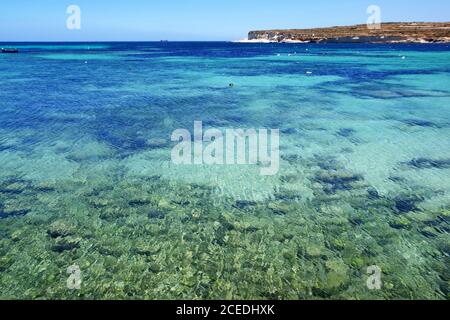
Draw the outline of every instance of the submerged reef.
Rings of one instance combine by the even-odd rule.
[[[336,134],[339,136],[345,137],[349,137],[353,135],[355,132],[355,130],[351,128],[342,128],[338,130]]]
[[[355,184],[363,180],[362,176],[353,174],[348,172],[337,171],[331,170],[333,171],[322,171],[317,174],[315,180],[319,182],[323,185],[323,190],[327,193],[334,193],[340,190],[349,190],[355,187]]]
[[[0,298],[55,299],[329,299],[380,299],[395,298],[418,299],[448,299],[449,285],[448,257],[449,251],[449,210],[432,211],[416,210],[422,198],[409,195],[383,196],[376,189],[364,185],[362,176],[336,169],[320,171],[310,180],[317,184],[316,197],[308,201],[299,201],[301,195],[287,188],[291,180],[285,176],[285,188],[280,188],[275,198],[262,201],[228,200],[220,205],[213,203],[212,188],[199,184],[183,184],[165,180],[157,176],[130,180],[67,182],[36,185],[32,182],[10,179],[0,184],[0,198],[2,217],[0,221]],[[378,265],[383,271],[383,290],[367,290],[367,266]],[[81,271],[82,281],[81,290],[68,290],[67,285],[67,267],[77,265]],[[352,188],[359,190],[356,195],[347,191]]]
[[[431,121],[418,119],[405,119],[401,121],[408,126],[428,127],[433,127],[437,128],[441,127],[437,124]]]
[[[418,158],[410,161],[406,164],[408,165],[415,168],[420,169],[428,169],[432,168],[443,169],[449,169],[450,167],[450,159],[436,159],[422,158]]]

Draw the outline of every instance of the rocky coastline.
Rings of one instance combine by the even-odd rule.
[[[241,42],[271,43],[275,42],[288,43],[450,43],[450,22],[439,23],[421,22],[408,22],[406,23],[382,23],[378,29],[369,28],[366,24],[350,26],[341,26],[326,28],[304,29],[268,30],[250,31],[247,39]]]

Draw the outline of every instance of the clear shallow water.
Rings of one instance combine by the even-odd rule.
[[[18,55],[0,55],[0,236],[0,298],[253,298],[290,299],[365,298],[446,299],[449,293],[450,123],[450,53],[448,45],[306,45],[207,43],[87,43],[81,44],[13,44],[22,50]],[[282,159],[278,176],[261,177],[257,166],[176,166],[170,163],[170,134],[177,128],[193,129],[193,120],[202,120],[205,126],[223,128],[280,128]],[[371,291],[366,287],[367,267],[376,264],[383,270],[383,290]],[[67,290],[67,266],[79,265],[84,280],[80,291]]]

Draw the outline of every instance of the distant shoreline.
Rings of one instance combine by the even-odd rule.
[[[250,31],[247,38],[238,42],[245,43],[450,43],[450,22],[441,22],[437,23],[431,22],[395,22],[393,23],[382,23],[378,29],[372,29],[367,25],[340,26],[336,27],[307,29],[266,30]]]

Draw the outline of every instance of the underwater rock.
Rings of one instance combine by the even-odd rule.
[[[59,220],[52,223],[47,231],[48,235],[52,238],[67,237],[72,235],[75,233],[75,229],[73,226],[69,225],[62,221]]]
[[[336,135],[344,137],[349,137],[353,135],[356,131],[354,129],[350,128],[342,128],[337,131]]]
[[[340,169],[339,166],[335,160],[331,160],[327,161],[322,160],[318,162],[317,165],[320,169],[327,171],[336,171]]]
[[[11,239],[15,242],[20,241],[24,236],[24,234],[22,230],[15,230],[11,235]]]
[[[397,176],[389,176],[388,179],[393,182],[396,183],[400,183],[398,184],[405,183],[408,181],[405,178]]]
[[[292,190],[282,189],[280,190],[274,194],[274,196],[276,200],[289,201],[295,201],[301,199],[301,195],[296,191]]]
[[[409,229],[411,226],[411,221],[405,217],[403,216],[399,217],[395,217],[389,221],[389,225],[393,228],[396,229]]]
[[[395,207],[398,211],[403,212],[409,212],[413,211],[417,209],[414,202],[409,200],[396,200],[395,205]]]
[[[410,161],[406,163],[408,165],[415,168],[420,169],[429,169],[433,168],[442,169],[446,169],[450,168],[450,159],[446,159],[436,160],[425,158],[418,158]]]
[[[163,199],[158,202],[157,207],[162,210],[170,210],[174,209],[174,206],[170,204],[170,202],[164,199]]]
[[[293,174],[286,174],[288,175],[283,175],[280,177],[280,181],[284,183],[292,183],[296,182],[299,178],[297,175]]]
[[[18,210],[6,210],[0,211],[0,218],[13,217],[19,217],[27,215],[30,211],[31,213],[31,209],[22,209]]]
[[[14,261],[11,257],[3,256],[4,257],[0,257],[0,272],[3,272],[7,270],[14,262]]]
[[[416,222],[420,224],[421,225],[434,225],[436,221],[436,215],[431,212],[423,211],[419,211],[421,212],[412,212],[408,214],[408,216],[411,220]]]
[[[150,262],[148,265],[149,270],[154,273],[158,273],[162,271],[163,270],[163,266],[162,266],[155,262]]]
[[[134,247],[133,252],[140,255],[148,256],[152,256],[158,254],[161,250],[161,245],[155,244],[157,243],[147,242],[140,242]]]
[[[291,134],[295,134],[299,131],[295,128],[284,128],[286,129],[281,129],[281,131],[280,132],[284,134],[290,135]]]
[[[354,152],[352,148],[348,147],[345,147],[341,149],[341,153],[352,153]]]
[[[364,220],[363,217],[359,216],[353,216],[349,218],[348,219],[348,220],[352,225],[357,226],[362,225],[364,224]]]
[[[159,138],[154,138],[147,140],[146,143],[147,146],[152,149],[161,149],[167,147],[169,144],[168,140]]]
[[[397,211],[401,213],[405,213],[418,210],[416,203],[417,203],[423,200],[417,196],[413,195],[409,196],[397,196],[394,200],[394,206]]]
[[[438,128],[440,127],[436,124],[430,121],[418,119],[405,119],[400,121],[410,126],[431,127],[435,127]]]
[[[28,186],[26,182],[18,180],[9,180],[11,181],[6,181],[0,184],[0,193],[11,194],[18,194],[23,193]]]
[[[12,138],[14,139],[1,139],[0,142],[0,152],[6,150],[15,148],[20,145],[21,141],[21,140],[17,138]]]
[[[261,230],[258,227],[254,226],[244,226],[246,227],[242,230],[245,232],[253,233],[259,231],[257,230]]]
[[[172,202],[177,205],[182,206],[186,206],[190,204],[192,202],[188,199],[184,199],[181,198],[177,199],[173,199]]]
[[[101,208],[107,207],[107,206],[111,205],[111,203],[108,199],[100,198],[94,197],[96,198],[90,199],[88,200],[89,204],[90,204],[94,207],[98,209]]]
[[[33,186],[36,191],[45,193],[50,192],[52,192],[56,190],[56,189],[53,183],[47,182],[43,182]]]
[[[80,237],[66,236],[68,237],[58,237],[55,242],[55,243],[52,248],[53,251],[60,253],[64,251],[67,251],[79,248],[80,244],[82,240]]]
[[[380,199],[380,196],[378,192],[375,188],[371,187],[367,189],[367,191],[369,199],[374,200]]]
[[[420,230],[421,233],[428,238],[433,238],[439,236],[439,235],[438,231],[434,228],[429,226],[426,226]]]
[[[0,219],[4,219],[8,218],[19,217],[24,216],[31,212],[31,208],[29,208],[19,203],[14,203],[16,202],[8,203],[0,203]]]
[[[272,202],[268,204],[268,208],[278,215],[285,215],[291,210],[289,205],[285,203],[281,202]]]
[[[241,200],[237,200],[233,205],[233,207],[240,210],[244,210],[250,207],[256,206],[257,203],[253,201]]]
[[[151,219],[163,219],[165,218],[165,214],[162,212],[155,210],[150,210],[147,215]]]
[[[106,126],[101,128],[100,128],[96,135],[97,140],[106,144],[112,146],[117,149],[121,149],[125,151],[133,151],[142,150],[147,147],[147,141],[143,138],[137,137],[134,132],[120,131],[111,130]]]
[[[236,221],[234,221],[233,215],[227,213],[223,213],[219,218],[220,229],[221,228],[222,228],[227,231],[231,231],[236,229]]]
[[[151,203],[151,200],[147,199],[132,199],[134,200],[130,200],[128,203],[130,206],[135,207],[143,206],[147,205]]]
[[[129,210],[127,210],[123,208],[115,206],[109,206],[101,209],[100,216],[101,219],[108,220],[110,221],[125,217],[129,214]]]
[[[223,246],[226,244],[228,238],[227,235],[227,231],[228,231],[226,226],[221,226],[217,228],[216,229],[214,233],[214,237],[212,240],[212,242],[214,245]]]
[[[352,189],[352,183],[359,182],[363,180],[362,176],[347,172],[333,171],[321,171],[316,175],[314,179],[323,185],[324,191],[329,194],[338,191],[342,190],[344,191]]]
[[[341,170],[344,168],[342,166],[336,158],[337,157],[326,155],[319,155],[315,154],[313,160],[312,159],[313,164],[315,164],[321,169],[327,171],[336,171]]]
[[[319,173],[316,177],[318,181],[331,184],[343,184],[358,181],[362,179],[361,175],[356,175],[351,173],[345,172],[329,171],[327,172],[323,172]]]
[[[294,163],[299,161],[303,159],[302,158],[300,155],[294,154],[283,154],[282,156],[281,154],[281,159],[291,163]]]

